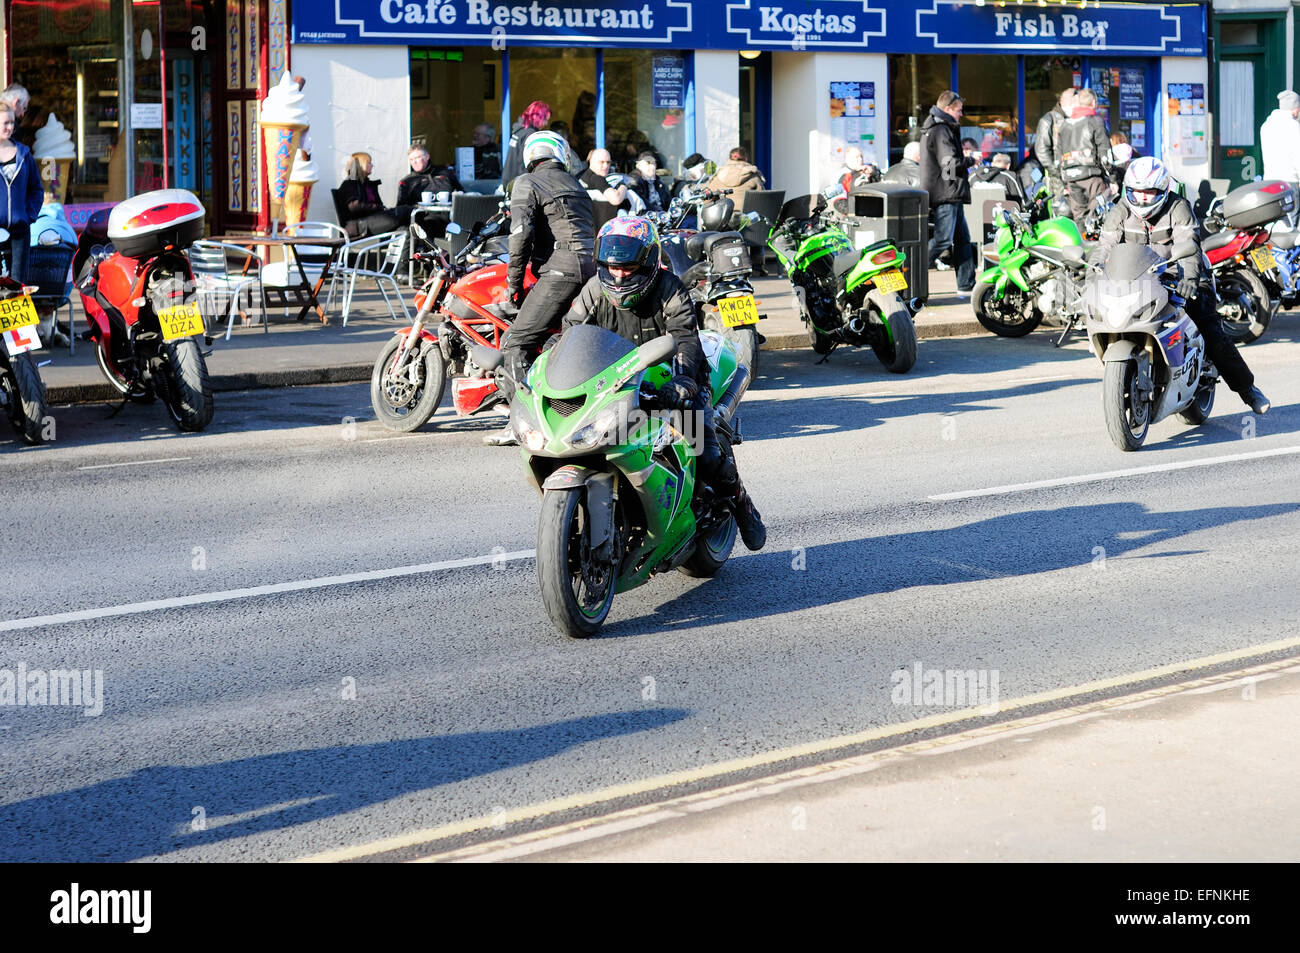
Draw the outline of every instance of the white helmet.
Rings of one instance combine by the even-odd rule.
[[[526,171],[531,171],[535,164],[550,159],[555,159],[569,169],[569,151],[567,142],[561,135],[549,130],[540,130],[530,134],[525,142],[522,155],[523,164]]]
[[[1123,201],[1134,213],[1143,218],[1148,218],[1162,208],[1168,198],[1170,191],[1170,176],[1167,167],[1154,157],[1144,156],[1133,160],[1129,165],[1124,177],[1123,190]]]

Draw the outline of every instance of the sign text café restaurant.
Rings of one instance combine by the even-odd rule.
[[[338,174],[353,151],[371,152],[389,202],[406,167],[406,145],[413,137],[427,142],[436,163],[461,166],[461,178],[487,179],[482,163],[467,177],[475,126],[490,125],[501,141],[529,101],[542,100],[578,152],[604,144],[621,165],[650,144],[675,173],[681,158],[696,151],[722,163],[733,145],[745,145],[773,187],[795,194],[829,183],[848,143],[893,163],[943,88],[957,89],[965,99],[964,132],[990,151],[1024,154],[1039,119],[1064,87],[1091,86],[1111,130],[1123,131],[1139,153],[1161,155],[1193,186],[1208,175],[1206,4],[953,0],[565,0],[556,4],[522,0],[340,0],[320,4],[298,0],[291,7],[291,69],[304,76],[316,158],[325,178]],[[317,189],[310,218],[332,218],[328,189]]]

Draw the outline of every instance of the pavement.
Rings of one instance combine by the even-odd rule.
[[[322,324],[314,315],[299,323],[279,309],[272,309],[270,328],[265,328],[256,314],[257,324],[234,327],[229,341],[218,337],[207,358],[209,373],[216,392],[274,387],[369,381],[374,361],[395,327],[400,327],[376,290],[359,288],[346,328],[342,324],[337,305],[327,311],[331,323]],[[74,355],[65,348],[39,352],[37,360],[50,361],[40,369],[51,405],[114,400],[118,397],[99,371],[90,342],[78,342]],[[930,302],[915,318],[919,339],[985,334],[972,315],[969,299],[957,296],[953,271],[933,271],[930,276]],[[808,336],[795,311],[789,285],[784,278],[761,278],[754,281],[766,349],[807,348]],[[87,327],[79,300],[74,303],[77,329]]]

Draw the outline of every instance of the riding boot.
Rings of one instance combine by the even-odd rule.
[[[751,551],[758,551],[765,545],[767,532],[761,517],[745,488],[741,484],[732,499],[731,504],[739,532],[746,547]]]

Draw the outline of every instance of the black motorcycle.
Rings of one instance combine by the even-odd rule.
[[[32,289],[8,276],[8,232],[0,228],[0,270],[0,337],[4,338],[0,350],[0,405],[17,434],[30,444],[42,443],[44,421],[47,415],[45,402],[46,390],[31,352],[41,346],[37,331],[39,316],[30,296]]]

